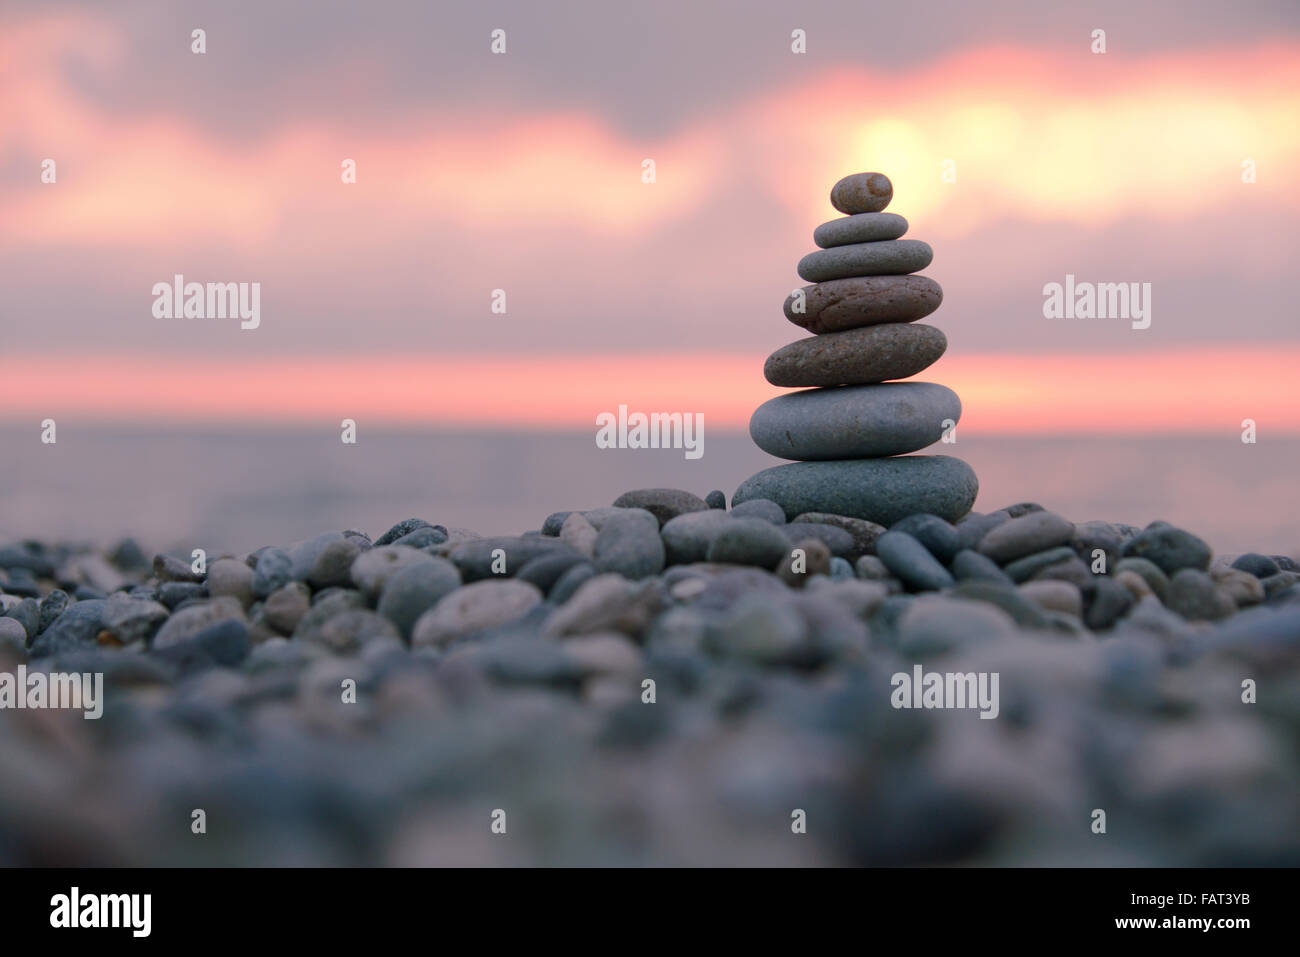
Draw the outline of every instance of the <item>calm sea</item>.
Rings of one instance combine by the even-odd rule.
[[[131,534],[147,549],[247,551],[262,545],[289,543],[327,530],[357,528],[376,536],[397,520],[412,516],[487,533],[511,534],[537,528],[551,511],[607,505],[624,490],[655,485],[730,492],[747,476],[778,461],[757,450],[744,433],[706,434],[704,457],[688,461],[681,450],[598,450],[591,433],[363,431],[355,447],[341,444],[337,430],[173,431],[66,427],[60,422],[57,445],[41,445],[33,428],[0,427],[0,538],[75,539],[103,543]],[[965,458],[980,476],[979,511],[1034,500],[1077,521],[1100,519],[1142,525],[1161,518],[1193,530],[1222,552],[1254,550],[1295,555],[1300,548],[1300,439],[1272,440],[1249,446],[1231,438],[1059,438],[962,435],[958,446],[935,446]]]

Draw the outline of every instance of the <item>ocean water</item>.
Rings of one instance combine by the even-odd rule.
[[[706,434],[703,457],[689,461],[681,450],[599,450],[591,433],[402,431],[362,431],[357,445],[344,446],[336,430],[167,430],[60,425],[57,445],[42,445],[34,428],[0,427],[0,539],[79,540],[105,544],[130,534],[146,548],[244,552],[266,544],[285,544],[333,529],[356,528],[377,536],[399,519],[414,516],[487,534],[511,534],[537,528],[552,511],[607,505],[625,489],[659,486],[731,492],[749,474],[780,462],[757,449],[745,433]],[[1300,550],[1300,439],[1275,439],[1248,447],[1232,437],[1071,437],[979,436],[963,433],[957,445],[934,447],[968,460],[981,479],[980,512],[1031,499],[1076,521],[1099,519],[1141,525],[1160,518],[1195,531],[1220,552],[1262,551],[1295,556]]]

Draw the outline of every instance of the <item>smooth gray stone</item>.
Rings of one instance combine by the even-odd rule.
[[[790,524],[807,523],[811,524],[832,526],[848,532],[853,542],[852,553],[843,557],[855,560],[860,556],[873,553],[875,541],[886,529],[880,525],[860,519],[820,512],[811,512],[795,516]]]
[[[787,538],[792,545],[808,539],[813,539],[825,544],[833,556],[845,558],[856,557],[856,550],[852,534],[844,529],[827,524],[794,522],[784,525],[776,526]]]
[[[769,498],[781,506],[790,518],[805,512],[824,512],[862,519],[887,526],[911,514],[924,511],[953,522],[970,510],[978,491],[978,481],[972,469],[962,460],[947,456],[909,456],[892,458],[790,463],[770,468],[751,476],[737,489],[733,502],[737,504],[756,498]]]
[[[979,514],[973,513],[969,515],[956,525],[963,549],[976,549],[985,534],[993,528],[1010,519],[1005,511],[1000,510],[986,514]]]
[[[622,494],[613,502],[613,506],[619,508],[639,508],[650,512],[658,521],[660,526],[682,514],[709,509],[708,503],[688,491],[670,488],[649,488],[629,491]]]
[[[540,556],[524,565],[515,577],[519,580],[528,582],[537,586],[545,594],[549,593],[562,576],[573,566],[579,564],[589,564],[588,560],[581,554],[574,552]]]
[[[806,282],[817,283],[831,280],[870,276],[899,275],[916,272],[929,266],[933,259],[933,251],[927,243],[917,240],[888,240],[877,242],[852,244],[821,250],[805,255],[800,261],[797,268],[798,273]]]
[[[153,568],[154,576],[163,582],[172,581],[203,582],[204,576],[193,571],[192,564],[166,554],[156,554],[153,560]]]
[[[375,547],[379,547],[396,543],[404,537],[421,528],[441,528],[445,541],[446,529],[439,526],[433,526],[425,520],[417,518],[409,518],[396,524],[389,529],[373,543]]]
[[[938,441],[945,431],[945,421],[959,421],[962,406],[955,392],[941,385],[925,382],[900,382],[827,389],[812,389],[778,396],[762,404],[750,419],[750,436],[762,450],[783,458],[799,460],[859,459],[892,456],[916,451]]]
[[[887,323],[809,337],[786,345],[770,355],[764,364],[764,376],[772,384],[783,387],[819,387],[868,384],[907,378],[926,369],[941,357],[947,348],[946,336],[936,327],[920,323]]]
[[[951,592],[952,596],[970,599],[996,605],[1012,617],[1014,621],[1022,627],[1033,629],[1050,629],[1050,623],[1042,610],[1019,593],[1013,584],[979,579],[968,579],[957,584]]]
[[[1170,609],[1189,620],[1215,621],[1229,616],[1236,612],[1236,605],[1228,593],[1218,586],[1208,574],[1193,568],[1183,568],[1174,573],[1170,581],[1167,604]]]
[[[845,176],[835,183],[830,194],[831,203],[838,210],[850,215],[883,210],[889,203],[893,195],[892,183],[886,175],[876,172],[863,172]]]
[[[889,530],[907,533],[918,541],[942,564],[948,564],[961,549],[960,538],[955,527],[938,516],[920,513],[909,516],[894,524]]]
[[[159,649],[184,642],[210,626],[227,619],[245,620],[244,609],[236,598],[222,597],[207,600],[176,611],[165,621],[153,637],[152,647]]]
[[[596,570],[590,562],[581,562],[568,568],[554,584],[547,597],[550,602],[557,605],[561,605],[568,601],[581,586],[596,575]]]
[[[770,570],[775,568],[790,550],[791,546],[781,527],[759,518],[734,518],[715,535],[707,553],[707,561],[717,563],[756,566]]]
[[[933,313],[942,302],[942,289],[932,278],[919,275],[886,275],[870,277],[856,277],[813,284],[794,291],[785,299],[784,312],[789,321],[816,334],[822,334],[884,323],[910,322]]]
[[[1020,558],[1006,565],[1003,570],[1017,584],[1025,582],[1040,571],[1053,565],[1076,558],[1074,551],[1067,546],[1059,546]]]
[[[424,525],[417,528],[396,540],[391,544],[407,546],[414,548],[421,549],[442,544],[447,541],[449,536],[447,530],[441,526]]]
[[[515,537],[500,537],[477,539],[461,543],[452,548],[447,557],[457,568],[465,583],[498,577],[509,578],[532,559],[558,551],[565,552],[574,551],[567,545],[549,536],[539,536],[535,538]],[[500,566],[493,554],[499,549],[504,553],[504,575],[498,575],[493,569],[494,564]]]
[[[915,590],[937,590],[954,585],[954,578],[920,541],[905,532],[891,530],[880,536],[875,543],[876,554],[896,577]]]
[[[722,509],[711,509],[704,512],[693,512],[678,516],[665,524],[660,532],[665,548],[667,565],[679,565],[704,561],[714,537],[732,520],[732,516]],[[779,507],[772,503],[772,507],[780,511]]]
[[[657,519],[647,522],[634,510],[626,514],[612,516],[603,523],[596,537],[592,561],[598,572],[615,572],[635,581],[662,572],[665,561],[665,549],[661,538]],[[579,561],[586,558],[574,550],[573,554]]]
[[[351,581],[371,602],[378,599],[390,578],[402,570],[414,565],[432,562],[433,557],[418,549],[405,545],[391,544],[374,547],[358,556],[352,564],[350,570]]]
[[[855,214],[826,222],[816,228],[813,236],[815,244],[822,248],[827,248],[858,243],[897,239],[906,233],[909,224],[905,218],[895,213],[868,212]]]
[[[1186,567],[1203,572],[1208,568],[1212,554],[1209,546],[1197,536],[1162,521],[1156,521],[1149,524],[1140,534],[1124,543],[1123,552],[1124,557],[1143,557],[1154,563],[1169,576]]]
[[[0,648],[8,648],[12,653],[25,654],[27,645],[28,633],[22,623],[15,619],[7,617],[0,617]]]
[[[1123,571],[1128,570],[1132,571],[1142,578],[1163,604],[1168,598],[1169,579],[1159,567],[1149,560],[1144,558],[1131,557],[1122,559],[1115,564],[1112,573],[1116,575]]]
[[[987,581],[1009,586],[1014,584],[1008,575],[992,560],[972,549],[966,548],[958,552],[949,565],[949,569],[958,581]]]
[[[255,569],[252,587],[254,598],[264,598],[293,580],[293,560],[287,551],[272,547],[264,550],[258,557]],[[164,603],[168,603],[164,597]]]
[[[23,647],[38,634],[40,619],[40,603],[36,598],[26,597],[5,612],[4,617],[16,620],[23,626],[25,634]]]
[[[173,611],[182,606],[185,602],[207,597],[207,588],[203,585],[190,582],[168,582],[163,584],[158,588],[159,601]]]
[[[544,520],[541,531],[544,536],[553,537],[558,537],[565,521],[572,512],[572,510],[565,510],[552,513]]]
[[[379,614],[392,622],[408,642],[416,622],[423,613],[461,585],[461,577],[455,565],[443,558],[431,557],[429,562],[410,565],[398,571],[387,579],[376,609]]]
[[[1069,544],[1074,537],[1075,529],[1073,523],[1055,513],[1044,511],[1035,511],[1011,519],[986,532],[978,547],[980,553],[1002,564],[1058,546]]]
[[[1128,589],[1108,576],[1099,576],[1096,582],[1084,616],[1084,623],[1094,631],[1106,630],[1112,627],[1136,605],[1136,599]]]
[[[743,503],[733,502],[731,516],[735,518],[759,518],[778,525],[786,523],[786,516],[781,507],[771,500],[763,499],[753,499]]]
[[[710,509],[726,509],[726,495],[720,490],[710,490],[704,500]]]
[[[1257,553],[1245,553],[1236,558],[1231,564],[1232,568],[1244,571],[1260,579],[1266,578],[1277,573],[1281,570],[1276,562],[1270,557]]]

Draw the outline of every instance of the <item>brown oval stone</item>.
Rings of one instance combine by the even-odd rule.
[[[825,387],[843,385],[861,385],[911,377],[934,363],[946,350],[946,337],[937,327],[920,324],[891,323],[859,328],[800,340],[779,349],[767,359],[764,369],[765,378],[774,385],[785,387]]]
[[[830,197],[833,207],[847,214],[853,214],[882,211],[889,203],[893,193],[892,184],[886,175],[874,172],[850,174],[838,181],[832,189]]]
[[[936,310],[942,301],[942,288],[929,277],[914,275],[894,275],[837,279],[806,286],[788,296],[783,309],[788,320],[816,334],[821,334],[883,323],[910,322],[928,315]]]

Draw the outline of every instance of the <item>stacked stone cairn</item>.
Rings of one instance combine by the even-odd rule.
[[[786,318],[814,334],[777,350],[766,360],[764,375],[773,385],[802,389],[772,399],[757,409],[750,421],[751,438],[767,453],[796,461],[757,473],[739,486],[733,504],[768,498],[781,506],[789,520],[803,513],[833,513],[889,526],[910,515],[926,512],[952,522],[971,511],[978,489],[977,477],[965,462],[946,455],[909,455],[938,441],[955,426],[962,410],[958,396],[944,385],[904,380],[926,369],[944,353],[948,342],[939,328],[916,321],[936,311],[943,297],[939,284],[915,273],[931,264],[933,252],[926,242],[901,238],[909,226],[903,216],[883,211],[892,198],[892,183],[879,172],[845,176],[831,190],[831,203],[846,216],[820,225],[813,234],[819,249],[800,260],[798,272],[810,285],[794,291],[785,302]]]

